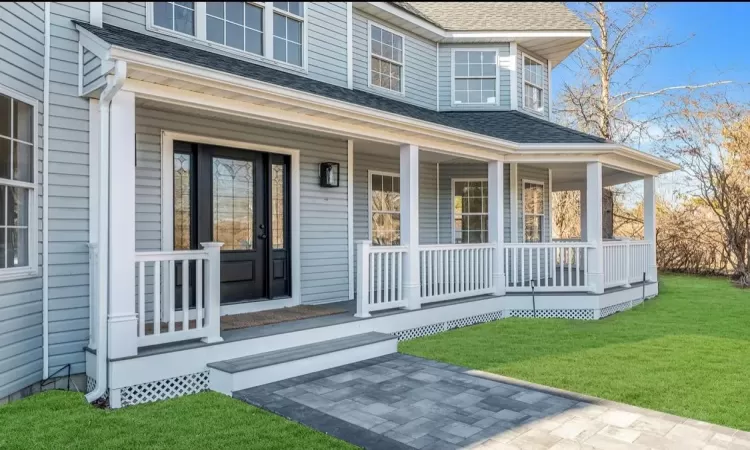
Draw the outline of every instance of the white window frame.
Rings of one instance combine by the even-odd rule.
[[[253,62],[259,62],[293,71],[304,73],[308,73],[308,13],[307,2],[303,2],[303,17],[297,16],[288,12],[274,8],[273,2],[247,2],[263,8],[263,55],[259,55],[207,40],[206,35],[206,2],[195,2],[195,36],[160,27],[154,24],[154,2],[147,2],[146,9],[146,29],[152,32],[179,38],[220,52],[224,54]],[[302,67],[273,59],[273,17],[274,11],[302,21]]]
[[[540,232],[540,238],[539,243],[545,242],[545,229],[547,225],[547,202],[544,198],[545,192],[545,182],[531,179],[522,179],[520,192],[521,194],[521,232],[522,242],[526,243],[525,224],[525,219],[527,215],[534,216],[542,216],[542,222]],[[542,215],[534,214],[527,214],[525,208],[525,184],[532,184],[542,186]]]
[[[525,65],[527,58],[541,65],[543,74],[547,67],[547,64],[532,56],[522,52],[521,70],[522,74],[522,96],[521,100],[523,108],[531,111],[535,111],[541,113],[545,112],[545,90],[546,92],[543,81],[541,85],[537,85],[530,81],[527,81],[525,77]],[[536,88],[541,90],[541,107],[538,109],[532,107],[528,107],[525,102],[526,97],[525,93],[527,83]]]
[[[37,179],[39,120],[39,102],[35,99],[0,84],[0,94],[4,95],[32,106],[33,127],[32,164],[32,182],[19,181],[2,178],[0,184],[11,187],[25,188],[29,190],[28,207],[28,265],[23,267],[0,268],[0,281],[32,277],[38,275],[38,220],[37,216],[38,208],[38,190]],[[11,114],[11,127],[13,126]]]
[[[500,67],[499,60],[500,49],[493,47],[460,47],[451,49],[451,108],[457,108],[468,107],[472,108],[483,107],[496,107],[499,103],[499,95],[500,91],[499,76],[499,71]],[[455,97],[455,82],[456,78],[455,71],[455,51],[466,51],[471,52],[478,51],[482,52],[493,51],[495,54],[495,67],[496,69],[494,77],[495,81],[495,100],[494,104],[490,103],[466,103],[456,104]],[[490,77],[460,77],[463,78],[477,78],[486,79]]]
[[[404,97],[406,92],[406,36],[402,33],[396,31],[376,21],[368,20],[367,25],[368,29],[367,48],[368,59],[367,60],[367,79],[368,87],[377,91],[389,94]],[[402,62],[400,62],[377,55],[375,57],[390,63],[400,65],[401,69],[401,82],[400,91],[396,91],[372,84],[372,26],[376,26],[381,29],[401,37],[402,41]]]
[[[400,184],[400,173],[372,170],[368,170],[368,240],[372,243],[373,236],[372,227],[373,204],[372,203],[372,179],[373,175],[386,176],[398,178]],[[394,214],[396,213],[401,214],[401,210],[397,211],[377,211],[383,213],[390,214]],[[401,241],[400,237],[398,241]]]
[[[451,245],[462,245],[467,243],[456,244],[455,211],[455,184],[458,182],[483,182],[488,183],[488,178],[451,178],[451,206],[450,210],[451,228]],[[462,215],[472,215],[487,216],[488,233],[489,231],[489,210],[485,213],[462,213]],[[488,185],[488,209],[489,207],[489,183]],[[488,243],[489,241],[489,232],[488,234]]]

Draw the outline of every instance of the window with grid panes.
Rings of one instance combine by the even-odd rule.
[[[370,186],[371,226],[371,240],[373,245],[400,245],[400,180],[399,176],[393,175],[372,173],[370,176]]]
[[[524,65],[523,69],[524,77],[524,107],[538,111],[543,111],[543,96],[544,90],[543,85],[544,73],[544,65],[540,62],[526,56],[524,59]]]
[[[454,237],[454,243],[488,243],[488,184],[486,180],[455,180],[453,189]]]
[[[371,85],[397,92],[403,92],[403,50],[404,42],[402,36],[382,27],[371,23],[370,32],[370,61],[371,65],[370,70],[370,77]]]
[[[541,183],[524,181],[523,186],[523,208],[524,242],[542,242],[543,237],[544,217],[544,185]]]
[[[154,25],[171,30],[189,35],[195,35],[195,2],[154,2],[153,11],[153,17]]]
[[[240,50],[259,55],[263,55],[263,6],[246,2],[206,2],[206,39],[210,41]]]
[[[456,50],[454,54],[454,104],[495,104],[497,100],[496,91],[497,69],[495,51]]]

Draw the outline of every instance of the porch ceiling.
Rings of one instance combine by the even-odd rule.
[[[530,166],[551,169],[552,173],[552,190],[556,191],[577,190],[586,188],[586,164],[582,163],[551,163],[549,164],[529,164]],[[636,174],[613,167],[602,165],[602,176],[603,186],[607,187],[643,179],[643,175]]]

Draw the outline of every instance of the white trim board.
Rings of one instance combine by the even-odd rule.
[[[349,299],[354,299],[355,292],[356,275],[354,271],[355,260],[354,243],[354,140],[348,140],[347,143],[347,233],[348,237],[347,241],[348,263]]]
[[[301,277],[300,200],[300,151],[296,149],[245,142],[162,130],[161,137],[161,165],[162,179],[161,208],[162,226],[161,235],[162,251],[169,251],[173,250],[173,160],[173,145],[175,140],[206,144],[271,153],[290,155],[291,162],[290,173],[290,212],[292,217],[290,234],[291,238],[291,296],[294,305],[301,304]]]

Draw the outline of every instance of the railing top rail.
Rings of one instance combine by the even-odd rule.
[[[494,243],[478,243],[474,244],[438,244],[420,245],[419,248],[421,250],[428,250],[451,249],[460,249],[483,248],[493,248],[497,245]]]
[[[593,243],[585,242],[553,242],[549,243],[507,243],[503,244],[505,248],[589,248],[594,246]]]
[[[384,246],[386,245],[380,246],[371,246],[369,249],[370,253],[398,253],[405,252],[408,250],[406,246]]]
[[[140,252],[136,252],[135,257],[135,262],[148,261],[153,261],[186,260],[208,259],[209,255],[207,251],[203,250],[187,250],[185,251],[160,251]]]

